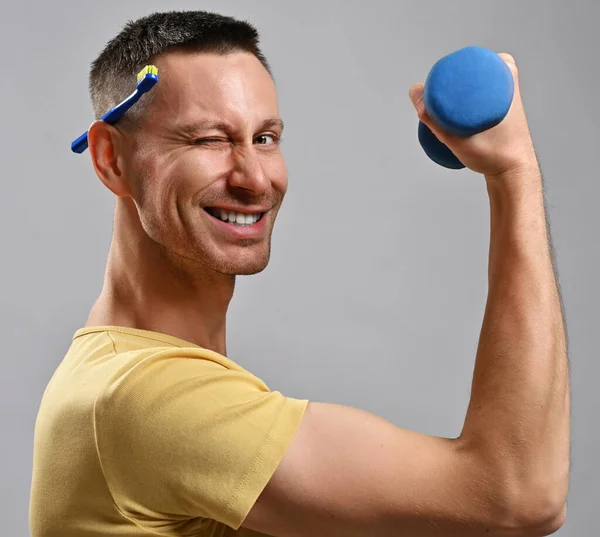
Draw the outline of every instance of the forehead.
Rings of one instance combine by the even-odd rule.
[[[159,82],[156,87],[152,107],[153,120],[159,120],[163,124],[180,123],[187,120],[209,119],[222,120],[233,123],[250,123],[254,121],[263,121],[265,117],[278,117],[278,101],[274,83],[268,72],[256,57],[250,53],[238,52],[224,55],[204,53],[180,52],[170,52],[156,59],[155,64],[158,68]]]

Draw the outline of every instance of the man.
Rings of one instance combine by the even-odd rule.
[[[255,30],[246,23],[204,12],[154,14],[127,25],[94,62],[91,73],[91,92],[97,118],[130,93],[136,72],[150,62],[158,67],[160,83],[115,126],[97,120],[89,129],[89,148],[96,175],[116,197],[114,229],[103,290],[44,393],[36,424],[30,520],[32,537],[269,535],[287,537],[340,536],[500,536],[549,535],[564,521],[569,469],[569,393],[566,339],[546,226],[541,178],[518,87],[517,69],[511,55],[502,55],[515,77],[516,93],[509,115],[498,127],[468,139],[452,137],[435,126],[423,108],[423,84],[412,86],[410,94],[419,116],[465,165],[484,176],[491,201],[491,236],[488,301],[477,355],[470,404],[459,438],[434,437],[405,430],[363,410],[284,397],[226,357],[225,318],[237,275],[260,272],[268,263],[273,225],[287,188],[286,168],[279,146],[282,129],[275,88]]]

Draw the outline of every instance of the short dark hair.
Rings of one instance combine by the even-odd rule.
[[[231,17],[204,11],[171,11],[155,13],[127,23],[119,34],[108,43],[97,58],[92,64],[89,79],[89,87],[95,115],[99,118],[127,97],[135,89],[137,73],[157,56],[170,50],[224,54],[236,52],[247,52],[253,54],[271,75],[271,70],[265,57],[259,49],[259,34],[255,27],[249,23]],[[125,116],[124,120],[129,116],[140,108],[138,103]]]

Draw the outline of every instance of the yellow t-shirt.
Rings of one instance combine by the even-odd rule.
[[[171,536],[252,536],[260,534],[239,527],[273,474],[291,442],[309,401],[284,397],[279,391],[270,391],[265,383],[226,357],[172,336],[143,330],[106,326],[80,329],[75,334],[70,348],[49,382],[42,399],[35,426],[33,472],[29,516],[32,537]]]

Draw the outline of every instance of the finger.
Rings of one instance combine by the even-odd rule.
[[[511,71],[516,84],[518,85],[518,70],[515,59],[511,54],[507,53],[499,53],[498,55],[505,61]]]
[[[418,114],[419,114],[422,108],[424,108],[423,100],[424,92],[424,83],[418,83],[412,85],[409,90],[409,97]]]
[[[499,53],[498,55],[503,59],[509,68],[513,77],[514,85],[514,97],[509,110],[509,115],[514,108],[522,108],[519,74],[515,59],[511,54],[507,53]]]
[[[507,53],[499,53],[498,55],[508,63],[511,64],[516,67],[516,62],[514,58],[511,54]]]
[[[409,97],[417,113],[419,120],[426,124],[427,126],[431,128],[430,123],[432,123],[432,120],[427,111],[425,107],[424,98],[424,83],[413,84],[409,90]]]
[[[419,120],[426,125],[441,142],[445,143],[453,136],[442,130],[434,121],[426,110],[424,100],[424,83],[413,84],[409,90],[409,96],[418,116]]]

